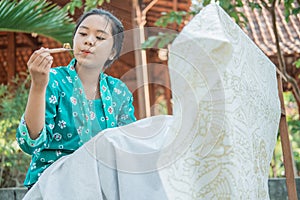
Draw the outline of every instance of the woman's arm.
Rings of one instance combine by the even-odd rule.
[[[57,86],[57,80],[56,73],[53,69],[54,73],[49,72],[49,82],[46,91],[46,95],[45,100],[46,108],[45,110],[46,114],[41,117],[45,117],[45,121],[43,122],[43,126],[39,134],[38,133],[38,138],[32,139],[25,118],[25,112],[21,118],[20,123],[16,131],[16,139],[21,149],[25,152],[31,155],[36,151],[40,151],[44,148],[48,146],[51,142],[53,138],[53,125],[55,125],[55,120],[57,113],[59,95],[58,88],[52,86]],[[31,102],[29,99],[27,103]],[[35,95],[31,95],[32,98]],[[34,105],[34,103],[32,107],[36,105]]]
[[[29,133],[31,139],[35,139],[39,137],[39,134],[42,130],[44,126],[45,122],[45,100],[46,90],[49,79],[49,71],[53,62],[53,58],[50,54],[48,49],[41,48],[33,53],[29,60],[27,64],[31,77],[31,86],[27,103],[24,116]]]

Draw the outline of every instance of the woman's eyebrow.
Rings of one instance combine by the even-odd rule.
[[[109,35],[106,31],[102,30],[97,30],[97,32],[100,32],[106,35]],[[79,28],[88,29],[90,28],[87,27],[82,25],[80,26],[79,27]]]

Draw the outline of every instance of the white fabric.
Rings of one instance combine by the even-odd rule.
[[[242,199],[269,199],[267,184],[269,165],[276,140],[280,111],[274,65],[266,57],[216,3],[206,7],[186,26],[173,43],[170,52],[169,64],[172,90],[174,102],[174,116],[159,116],[147,118],[123,127],[108,129],[102,132],[71,155],[62,158],[50,166],[42,175],[39,180],[23,199],[65,199],[152,200]]]
[[[198,126],[197,132],[190,147],[186,151],[184,155],[169,167],[159,172],[169,199],[185,200],[214,199],[251,199],[255,200],[269,199],[268,188],[268,176],[271,158],[275,146],[280,116],[280,105],[278,95],[275,67],[270,61],[219,6],[214,3],[204,8],[183,30],[172,45],[169,62],[169,67],[174,71],[180,72],[195,90],[195,95],[202,95],[197,103],[199,107],[196,111],[200,116],[195,122]],[[176,77],[171,74],[171,82],[173,86],[178,86]],[[209,94],[203,92],[204,85],[210,90]],[[178,108],[183,100],[179,99],[174,109]],[[183,94],[180,98],[186,98]],[[189,105],[181,105],[184,108]]]
[[[104,130],[71,155],[63,157],[50,166],[42,175],[34,186],[29,191],[24,198],[24,200],[52,199],[59,200],[82,200],[86,199],[109,200],[131,200],[136,199],[140,200],[155,199],[167,199],[165,192],[158,173],[152,169],[156,169],[156,157],[151,156],[152,160],[145,158],[147,153],[157,152],[165,143],[166,135],[171,124],[173,123],[172,116],[156,116],[149,119],[140,120],[132,124],[126,126]],[[136,131],[137,136],[145,135],[149,136],[153,133],[158,133],[150,138],[138,138],[131,134]],[[127,154],[137,153],[143,156],[141,158]]]

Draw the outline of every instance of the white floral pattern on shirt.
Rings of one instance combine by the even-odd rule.
[[[50,69],[49,80],[46,95],[46,112],[45,125],[39,136],[36,140],[32,140],[29,135],[24,116],[22,116],[16,135],[18,143],[22,150],[32,155],[32,161],[27,174],[24,184],[29,185],[36,182],[40,174],[52,163],[62,156],[69,154],[78,148],[84,141],[78,136],[84,133],[88,135],[100,132],[94,129],[94,124],[98,124],[101,130],[111,127],[124,125],[135,121],[134,110],[132,104],[132,96],[125,84],[119,80],[101,73],[102,80],[100,92],[102,99],[92,102],[88,103],[84,101],[80,101],[74,96],[74,92],[84,96],[84,91],[81,84],[75,86],[75,82],[80,81],[74,67],[75,61],[73,59],[67,67],[59,67]],[[79,117],[85,117],[92,125],[92,129],[86,129],[84,124],[76,124],[75,119]],[[91,106],[90,112],[82,112],[82,106]],[[74,105],[80,108],[77,110],[72,110]],[[123,114],[127,117],[119,117]],[[123,97],[124,92],[127,94]],[[65,84],[61,81],[64,80]],[[114,92],[115,89],[118,93]]]

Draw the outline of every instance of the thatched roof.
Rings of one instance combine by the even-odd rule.
[[[290,16],[288,23],[284,16],[284,8],[282,2],[281,5],[276,7],[275,11],[276,13],[276,22],[278,30],[278,34],[280,38],[280,45],[283,56],[286,64],[287,72],[298,81],[298,85],[300,86],[300,79],[299,81],[300,70],[295,67],[294,62],[300,58],[300,14]],[[264,8],[261,10],[252,10],[249,6],[245,6],[242,10],[248,20],[248,26],[243,28],[246,33],[257,45],[273,62],[274,64],[278,66],[278,62],[277,51],[273,27],[271,14]],[[291,85],[283,81],[284,91],[291,90]]]
[[[244,28],[244,29],[247,34],[263,51],[267,56],[272,57],[276,57],[277,50],[276,47],[271,14],[265,9],[260,10],[254,9],[253,11],[250,7],[246,6],[243,9],[244,14],[248,19],[248,27]],[[300,14],[296,15],[298,16],[293,15],[289,18],[289,22],[286,21],[284,15],[284,9],[282,5],[276,7],[276,21],[278,28],[278,33],[281,40],[280,44],[282,52],[285,56],[289,56],[300,55]]]

